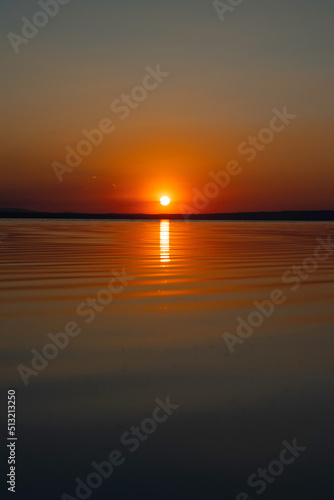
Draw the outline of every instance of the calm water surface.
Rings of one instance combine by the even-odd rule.
[[[90,496],[97,499],[235,499],[240,492],[247,492],[250,498],[258,498],[255,489],[247,487],[247,477],[277,458],[283,446],[282,441],[296,440],[308,449],[268,487],[262,498],[289,500],[326,498],[331,491],[331,449],[333,445],[333,304],[334,252],[315,269],[308,260],[309,269],[299,280],[286,273],[314,255],[318,238],[334,237],[334,225],[330,223],[263,223],[152,221],[59,221],[1,220],[0,225],[0,288],[2,325],[1,348],[3,402],[8,388],[15,387],[18,393],[19,470],[18,483],[23,499],[58,498],[65,492],[75,497],[75,480],[78,476],[84,480],[93,469],[91,463],[104,461],[113,449],[122,451],[126,462]],[[29,385],[25,387],[17,371],[17,365],[31,366],[32,349],[39,351],[50,341],[48,334],[62,332],[69,321],[76,321],[81,331],[39,375],[29,377]],[[286,299],[231,355],[223,338],[224,333],[236,334],[239,317],[246,319],[255,309],[254,302],[267,300],[274,289],[280,289]],[[151,415],[157,398],[164,400],[167,396],[180,407],[132,454],[120,441],[121,434]],[[132,278],[124,289],[119,288],[110,303],[89,314],[90,307],[77,308],[89,299],[103,298],[114,271]]]

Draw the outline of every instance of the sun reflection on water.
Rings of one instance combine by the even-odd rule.
[[[170,229],[170,224],[169,220],[161,220],[160,223],[160,260],[163,264],[164,263],[170,262],[170,235],[169,237]]]

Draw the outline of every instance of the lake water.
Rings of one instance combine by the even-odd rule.
[[[60,499],[65,492],[73,498],[122,499],[235,499],[242,491],[254,500],[258,488],[247,485],[248,477],[278,458],[286,441],[307,448],[266,486],[263,498],[289,500],[330,498],[332,494],[334,311],[333,305],[334,247],[317,248],[334,236],[333,223],[285,223],[146,221],[73,221],[1,220],[0,225],[0,291],[2,319],[1,350],[1,405],[5,404],[7,389],[17,389],[18,499]],[[119,450],[124,462],[90,494],[75,495],[76,477],[85,480],[95,470],[91,462],[105,462],[112,450]],[[32,369],[33,349],[41,354],[53,336],[76,324],[75,336],[57,336],[68,345],[47,351],[51,357],[41,369],[26,373],[26,386],[18,371],[18,365]],[[150,420],[159,400],[165,403],[167,396],[175,407],[165,421],[153,425]],[[138,448],[131,452],[120,436],[143,423],[146,432],[137,438]],[[273,306],[266,302],[266,315],[259,313],[253,301],[263,304],[271,296],[278,299]],[[244,337],[236,336],[238,323],[243,322]],[[239,341],[226,344],[226,332]],[[247,328],[249,315],[254,325]]]

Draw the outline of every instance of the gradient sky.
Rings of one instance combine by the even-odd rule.
[[[158,199],[165,193],[173,199],[168,212],[179,212],[180,203],[192,204],[195,188],[202,190],[210,180],[209,172],[222,170],[230,160],[238,160],[244,170],[208,204],[204,212],[221,212],[294,209],[334,209],[333,192],[333,91],[334,5],[332,0],[268,0],[264,1],[246,0],[221,22],[211,1],[187,0],[71,0],[16,54],[7,37],[8,32],[21,33],[23,15],[30,19],[40,8],[37,2],[24,0],[10,2],[0,1],[2,115],[0,193],[0,206],[55,211],[106,212],[162,212]],[[95,128],[102,119],[109,117],[116,127],[72,173],[65,174],[62,184],[58,181],[51,166],[54,161],[65,163],[66,146],[75,147],[83,138],[81,130]],[[283,109],[284,105],[298,117],[250,163],[238,153],[238,145],[270,123],[273,108]],[[109,109],[112,102],[142,83],[148,65],[154,68],[158,64],[171,75],[122,121]]]

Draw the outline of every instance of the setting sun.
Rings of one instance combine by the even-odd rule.
[[[166,196],[163,196],[160,200],[161,205],[166,206],[168,206],[170,203],[170,198]]]

